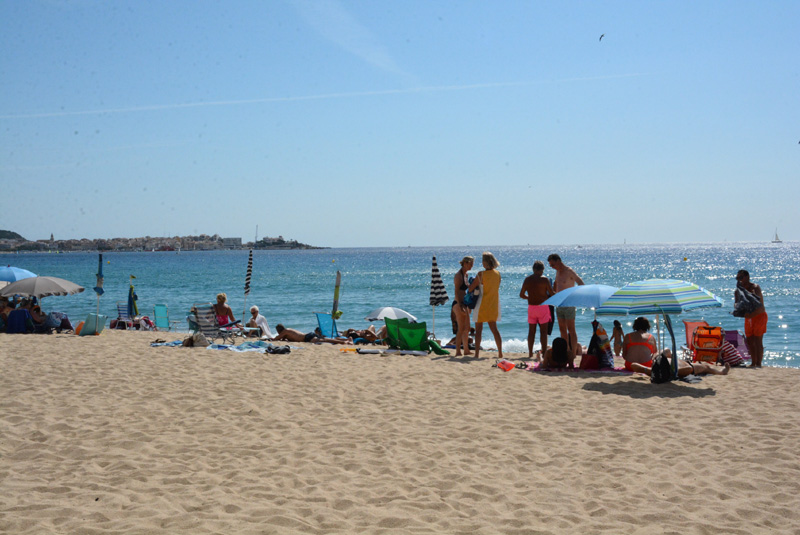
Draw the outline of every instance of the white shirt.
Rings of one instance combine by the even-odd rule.
[[[273,338],[274,336],[271,331],[266,319],[262,314],[258,314],[255,319],[255,323],[261,330],[262,336],[266,336],[269,338]]]

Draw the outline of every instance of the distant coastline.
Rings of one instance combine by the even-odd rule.
[[[207,235],[172,237],[152,237],[97,239],[77,239],[55,240],[53,236],[48,240],[39,240],[31,241],[14,232],[0,230],[0,252],[124,252],[203,251],[253,249],[260,250],[281,250],[326,249],[326,247],[319,247],[284,238],[283,236],[262,238],[255,242],[243,243],[241,238],[230,237],[224,238],[216,234],[212,236]]]

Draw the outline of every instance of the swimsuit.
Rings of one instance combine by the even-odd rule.
[[[651,334],[646,342],[642,341],[642,342],[627,341],[628,347],[635,346],[644,346],[651,350],[651,354],[657,352],[657,348],[653,342],[653,337]],[[638,363],[647,367],[652,367],[652,358],[648,361],[643,363]],[[629,371],[633,371],[630,365],[631,363],[626,360],[625,363],[625,369]]]
[[[752,336],[757,337],[763,336],[767,330],[767,326],[768,316],[765,310],[751,318],[745,318],[745,336],[748,337]]]
[[[528,322],[530,325],[541,324],[547,324],[551,321],[550,308],[548,305],[528,305]]]
[[[574,320],[576,317],[576,307],[556,307],[556,315],[558,319],[570,320]]]
[[[305,333],[304,342],[310,342],[319,337],[315,332],[310,332],[306,334]]]

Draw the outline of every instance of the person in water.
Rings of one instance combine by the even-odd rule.
[[[613,343],[613,349],[615,356],[621,356],[623,338],[625,334],[622,328],[621,324],[618,320],[614,320],[613,324],[614,326],[612,331],[611,340]]]

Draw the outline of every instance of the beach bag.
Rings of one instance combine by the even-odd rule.
[[[748,314],[757,311],[761,306],[761,302],[759,298],[739,284],[738,283],[735,292],[735,301],[733,316],[738,317],[744,317]]]
[[[663,383],[672,381],[673,379],[672,367],[669,359],[668,359],[662,355],[658,355],[652,360],[651,377],[651,383]]]
[[[210,343],[202,332],[197,332],[192,335],[193,347],[206,347],[210,345]]]
[[[588,353],[581,356],[581,359],[579,365],[579,369],[584,370],[597,370],[600,368],[598,356],[592,353]]]
[[[477,303],[480,296],[480,290],[478,286],[471,293],[467,292],[464,297],[464,303],[469,309],[474,309]],[[468,281],[470,286],[474,280],[474,277],[469,277]]]

